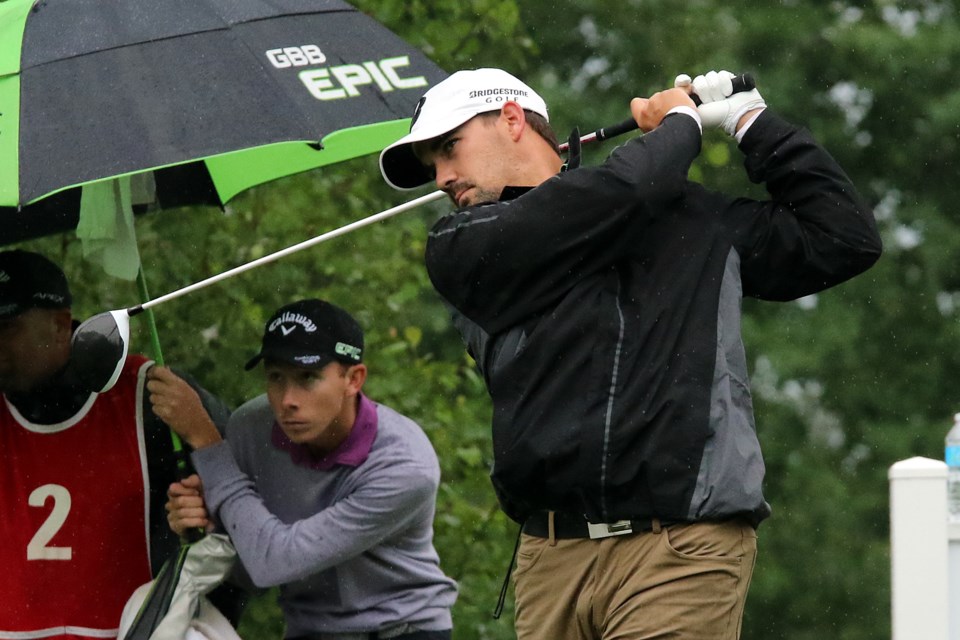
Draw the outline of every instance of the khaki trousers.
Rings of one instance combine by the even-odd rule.
[[[755,530],[746,523],[732,521],[723,523],[699,523],[654,527],[654,531],[599,539],[552,539],[522,535],[514,574],[516,629],[518,640],[735,640],[739,639],[744,606],[756,558],[757,539]]]

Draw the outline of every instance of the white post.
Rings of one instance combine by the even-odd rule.
[[[960,640],[960,523],[950,523],[949,528],[949,591],[949,640]]]
[[[892,592],[892,640],[948,640],[948,586],[948,543],[946,479],[948,470],[944,462],[920,457],[916,457],[892,464],[888,475],[890,482]]]

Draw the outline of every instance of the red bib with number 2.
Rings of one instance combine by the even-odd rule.
[[[118,382],[108,393],[92,396],[82,410],[70,420],[56,425],[36,425],[28,422],[4,398],[0,398],[0,601],[0,638],[16,633],[45,638],[104,638],[116,633],[122,609],[133,590],[150,579],[147,519],[147,478],[140,410],[146,360],[138,355],[129,357]]]

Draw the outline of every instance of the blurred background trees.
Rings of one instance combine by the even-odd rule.
[[[960,92],[950,72],[960,67],[960,32],[954,0],[845,2],[786,0],[765,5],[739,0],[682,3],[656,0],[363,0],[354,3],[424,51],[446,70],[499,65],[542,91],[561,139],[576,125],[584,132],[628,118],[628,99],[670,87],[676,74],[721,69],[753,73],[770,107],[814,131],[874,207],[885,240],[885,254],[870,272],[831,291],[783,305],[746,300],[744,334],[753,380],[758,427],[767,463],[766,493],[774,515],[761,526],[759,559],[745,614],[743,638],[870,640],[890,636],[888,467],[914,454],[940,459],[950,418],[960,407],[960,246],[956,157],[960,138]],[[444,570],[461,583],[454,624],[457,640],[513,638],[511,599],[501,620],[491,618],[518,531],[499,511],[486,475],[490,466],[489,399],[421,266],[426,230],[447,205],[434,204],[324,244],[156,309],[166,357],[235,406],[263,389],[259,374],[242,372],[242,364],[256,350],[263,323],[273,309],[297,297],[325,296],[354,311],[368,332],[369,394],[420,421],[438,451],[444,471],[435,526]],[[143,216],[137,223],[145,270],[155,296],[402,202],[409,197],[382,184],[375,155],[256,188],[235,199],[225,210],[186,209]],[[138,299],[134,285],[111,280],[81,258],[79,241],[67,235],[24,244],[62,262],[74,283],[77,317],[129,306]],[[763,188],[747,183],[738,150],[724,134],[710,130],[690,177],[711,187],[763,198]],[[249,639],[282,638],[282,626],[270,591],[250,606],[240,631]],[[587,151],[587,162],[599,162],[617,141]],[[136,347],[148,353],[146,334],[134,320]]]

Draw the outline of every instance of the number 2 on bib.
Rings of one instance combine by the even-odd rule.
[[[53,484],[49,484],[38,487],[30,494],[28,500],[30,507],[45,507],[48,498],[53,498],[53,507],[46,519],[34,535],[27,547],[27,560],[70,560],[72,556],[72,547],[66,547],[47,546],[66,521],[71,507],[71,497],[69,492],[64,486]]]

